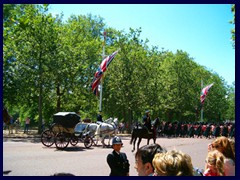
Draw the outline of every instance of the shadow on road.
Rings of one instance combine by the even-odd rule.
[[[27,142],[36,143],[40,143],[41,141],[41,139],[37,137],[36,138],[32,137],[31,138],[27,137],[13,137],[15,138],[9,137],[4,137],[3,140],[3,142]]]

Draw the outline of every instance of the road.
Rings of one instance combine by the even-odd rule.
[[[3,176],[50,176],[56,173],[64,172],[67,173],[71,173],[77,176],[108,176],[110,171],[109,167],[106,161],[106,155],[113,150],[110,148],[102,148],[100,145],[96,147],[94,146],[87,150],[82,143],[79,143],[74,147],[70,145],[64,150],[57,150],[54,145],[49,148],[42,145],[39,138],[3,138],[3,171],[11,171],[10,173]],[[194,167],[204,168],[204,162],[207,152],[207,146],[213,139],[197,138],[157,138],[156,144],[157,143],[169,150],[176,149],[187,153],[191,156]],[[137,176],[137,172],[134,168],[135,160],[135,152],[131,152],[133,146],[129,144],[130,139],[129,135],[121,138],[124,145],[121,151],[126,153],[130,163],[130,176]],[[144,138],[139,146],[145,145],[147,142]],[[150,143],[152,143],[151,139]]]

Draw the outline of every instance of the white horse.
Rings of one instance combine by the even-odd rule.
[[[111,138],[112,135],[116,135],[118,132],[118,119],[116,118],[112,119],[114,118],[109,118],[98,126],[95,134],[97,137],[100,136],[102,136],[102,141],[101,141],[103,145],[104,148],[106,145],[104,141],[107,136],[108,136],[109,140],[108,142],[108,146],[110,146],[110,142]]]
[[[86,131],[90,131],[90,133],[95,135],[98,140],[101,136],[102,138],[101,142],[104,148],[106,145],[104,141],[107,135],[109,138],[108,146],[109,144],[110,146],[111,135],[116,135],[118,131],[118,119],[116,118],[110,118],[101,123],[91,123],[86,127]]]

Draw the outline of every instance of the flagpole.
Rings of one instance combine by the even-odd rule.
[[[202,103],[201,110],[201,121],[203,121],[203,105]],[[203,87],[203,80],[201,78],[201,91]]]
[[[100,93],[99,108],[100,113],[102,110],[102,99],[103,85],[103,78],[104,80],[103,76],[100,81]],[[105,47],[106,35],[106,31],[104,31],[104,35],[103,48],[102,56],[102,60],[104,60],[105,56]]]

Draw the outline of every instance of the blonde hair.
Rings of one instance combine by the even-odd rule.
[[[224,156],[220,151],[216,150],[212,150],[208,152],[206,160],[206,164],[205,169],[209,168],[208,167],[208,164],[212,165],[213,167],[214,165],[215,170],[219,176],[225,176],[224,171]]]
[[[235,155],[234,151],[232,147],[232,145],[228,138],[224,136],[223,136],[216,138],[212,143],[213,150],[214,149],[216,149],[220,151],[226,158],[230,158],[231,159],[235,162]]]
[[[184,153],[180,151],[173,150],[165,153],[158,153],[154,156],[153,163],[154,168],[157,175],[168,176],[193,176],[193,167],[192,163],[191,158],[189,155]]]

